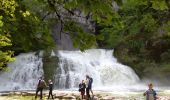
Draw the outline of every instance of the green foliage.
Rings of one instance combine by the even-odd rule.
[[[4,24],[5,24],[3,20],[4,20],[4,16],[2,15],[0,15],[0,70],[4,69],[9,62],[14,61],[14,58],[12,58],[13,52],[9,49],[5,49],[4,51],[4,48],[10,47],[12,44],[10,39],[10,35],[4,30],[3,31]],[[1,0],[0,3],[0,12],[3,14],[7,15],[11,17],[11,19],[14,17],[13,14],[15,10],[15,8],[17,5],[15,1],[13,0],[5,1],[7,0]]]
[[[78,26],[75,22],[71,21],[72,22],[67,22],[67,23],[64,28],[64,30],[65,32],[70,34],[71,38],[72,38],[74,47],[79,48],[81,49],[79,50],[83,50],[82,51],[90,47],[94,46],[95,42],[96,44],[96,39],[94,35],[90,33],[84,32],[81,26]]]
[[[58,67],[59,60],[58,57],[54,56],[51,56],[51,50],[46,50],[45,52],[44,50],[43,57],[43,63],[44,77],[46,82],[48,82],[49,79],[54,80],[54,75],[56,71],[56,70]]]
[[[105,42],[107,47],[111,48],[115,48],[115,53],[118,58],[119,61],[123,63],[133,67],[139,76],[140,75],[141,77],[148,74],[145,73],[152,73],[153,68],[161,69],[165,68],[163,64],[169,64],[169,58],[170,42],[170,38],[169,34],[170,32],[169,15],[170,15],[169,11],[170,7],[169,5],[170,3],[165,0],[149,0],[151,1],[145,0],[126,0],[121,3],[123,4],[119,4],[118,3],[119,7],[118,11],[114,13],[114,17],[112,17],[111,24],[109,25],[102,25],[102,29],[100,30],[101,34],[104,34],[105,38],[103,42]],[[154,71],[158,72],[160,71],[156,70]]]
[[[152,4],[152,7],[157,10],[164,10],[168,9],[168,7],[166,3],[166,0],[151,0]]]
[[[112,15],[114,12],[114,10],[112,8],[112,0],[66,0],[49,0],[45,1],[45,0],[43,1],[39,1],[41,5],[42,2],[44,3],[44,8],[42,8],[46,13],[47,11],[49,15],[51,14],[55,16],[56,17],[49,18],[48,16],[47,20],[54,19],[56,19],[56,23],[60,23],[61,27],[60,34],[66,33],[66,34],[70,35],[73,42],[73,45],[77,48],[81,48],[79,49],[84,50],[90,48],[95,45],[97,40],[101,40],[105,37],[101,36],[102,34],[96,36],[93,34],[84,30],[84,29],[81,25],[82,23],[73,18],[79,18],[88,21],[88,19],[92,20],[95,23],[99,23],[104,25],[108,24],[109,25],[112,19]],[[80,16],[77,12],[76,14],[76,10],[81,13]]]
[[[44,22],[40,19],[36,13],[31,12],[26,6],[28,4],[24,4],[22,1],[18,0],[1,0],[0,3],[0,48],[0,61],[1,61],[0,65],[0,69],[2,69],[7,66],[5,65],[9,62],[15,60],[10,56],[14,56],[13,53],[17,54],[22,52],[26,52],[38,50],[46,49],[54,46],[54,43],[50,33],[49,28],[46,22]]]
[[[48,49],[54,47],[54,42],[50,30],[50,26],[56,23],[60,23],[61,27],[59,34],[68,34],[71,38],[75,47],[83,51],[94,46],[99,42],[104,44],[101,48],[115,48],[115,52],[119,60],[124,63],[133,67],[138,74],[142,75],[145,71],[149,72],[152,68],[146,68],[152,66],[158,66],[156,67],[165,66],[162,64],[169,62],[170,38],[170,22],[169,18],[170,2],[166,0],[114,0],[114,2],[119,6],[117,10],[114,10],[113,6],[113,0],[31,0],[11,0],[1,0],[0,3],[0,43],[2,59],[6,58],[5,59],[0,66],[4,66],[8,61],[11,61],[12,51],[15,51],[15,55],[16,54],[23,52],[35,51],[44,49]],[[81,23],[76,19],[81,19],[86,21],[99,27],[94,30],[86,31]]]
[[[0,70],[2,70],[5,66],[6,68],[6,64],[12,61],[14,61],[14,58],[10,57],[13,55],[13,52],[9,50],[4,51],[0,50]],[[2,49],[4,47],[11,46],[11,42],[9,38],[7,36],[1,35],[0,36],[0,49]]]
[[[17,4],[15,0],[1,0],[0,3],[0,7],[1,13],[4,13],[11,16],[15,16],[13,15],[16,8]]]
[[[2,1],[3,6],[2,7],[2,16],[4,16],[2,20],[3,24],[2,31],[11,35],[10,39],[11,39],[13,46],[12,44],[11,49],[15,51],[15,53],[26,52],[40,50],[49,48],[54,46],[54,43],[50,33],[49,28],[46,22],[43,22],[36,13],[32,12],[26,6],[27,4],[22,1],[15,0],[12,0],[8,1]],[[10,10],[8,9],[10,5]]]

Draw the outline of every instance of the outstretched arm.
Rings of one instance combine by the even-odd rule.
[[[45,81],[44,80],[45,87],[48,87]]]
[[[142,95],[146,96],[147,92],[147,91]]]

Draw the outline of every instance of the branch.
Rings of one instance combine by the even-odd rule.
[[[63,7],[67,12],[74,16],[84,18],[86,19],[86,17],[79,15],[78,16],[75,12],[74,14],[74,11],[71,11],[71,10],[64,7]]]
[[[55,13],[60,21],[61,26],[60,31],[60,40],[61,38],[61,34],[63,30],[63,21],[60,14],[58,13],[57,8],[56,10],[54,3],[55,5],[55,1],[53,0],[53,4],[50,0],[48,0],[48,3],[51,8],[51,9],[55,11]]]
[[[61,38],[61,34],[63,30],[63,21],[60,14],[56,11],[57,12],[55,12],[57,16],[60,21],[61,26],[60,31],[60,40]]]
[[[44,16],[43,16],[42,20],[43,22],[45,18],[49,15],[50,15],[50,12],[49,12]]]
[[[170,11],[170,1],[169,0],[165,0],[166,3],[168,7],[169,13]]]

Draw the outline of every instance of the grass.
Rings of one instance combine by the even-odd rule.
[[[35,97],[33,96],[21,96],[23,95],[20,96],[16,95],[18,96],[14,95],[9,95],[11,96],[0,96],[0,100],[35,100]],[[39,97],[37,97],[37,100],[39,100]],[[46,100],[44,97],[43,100]]]

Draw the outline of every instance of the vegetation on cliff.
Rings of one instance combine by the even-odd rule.
[[[170,1],[168,0],[160,0],[162,1],[156,0],[124,0],[119,6],[119,8],[117,12],[114,16],[110,25],[107,26],[103,25],[100,26],[100,32],[105,36],[105,40],[101,42],[103,43],[105,48],[115,48],[115,54],[120,62],[121,62],[132,67],[141,77],[145,76],[150,77],[154,76],[155,77],[159,76],[160,73],[169,76],[170,68],[170,18]]]
[[[42,50],[51,48],[55,46],[53,38],[50,29],[50,25],[54,25],[54,23],[60,23],[60,33],[58,34],[68,34],[71,38],[75,47],[75,48],[79,48],[82,50],[89,48],[95,45],[97,40],[101,40],[102,36],[98,35],[96,36],[90,32],[85,31],[78,21],[77,21],[79,18],[85,21],[89,21],[91,25],[91,23],[97,23],[104,22],[108,23],[109,19],[111,18],[110,14],[114,12],[112,8],[112,0],[97,0],[93,1],[89,0],[69,0],[71,1],[63,0],[30,0],[16,0],[1,0],[0,3],[0,35],[4,37],[8,40],[9,40],[10,46],[1,46],[2,53],[3,52],[5,52],[10,51],[11,53],[6,54],[5,57],[0,56],[1,59],[7,58],[7,57],[11,58],[13,53],[12,54],[13,51],[15,56],[16,55],[20,53],[34,51]],[[0,65],[2,67],[4,67],[7,63],[11,61],[11,60],[7,59],[9,60],[2,60],[3,65]],[[7,40],[1,40],[1,42],[5,41]]]
[[[156,74],[160,73],[168,76],[170,71],[170,18],[170,1],[168,0],[111,0],[30,0],[1,0],[0,3],[0,62],[0,69],[4,68],[8,62],[13,61],[13,51],[15,55],[22,52],[26,52],[42,50],[52,48],[55,46],[54,40],[49,27],[55,23],[59,23],[60,27],[60,31],[59,34],[68,34],[71,38],[75,47],[76,48],[80,48],[82,50],[92,47],[98,43],[99,47],[106,48],[115,48],[115,54],[120,62],[130,66],[142,77],[144,75],[149,76],[148,73]],[[79,23],[78,19],[81,19],[89,23],[92,27],[91,31],[85,31],[83,27]]]

